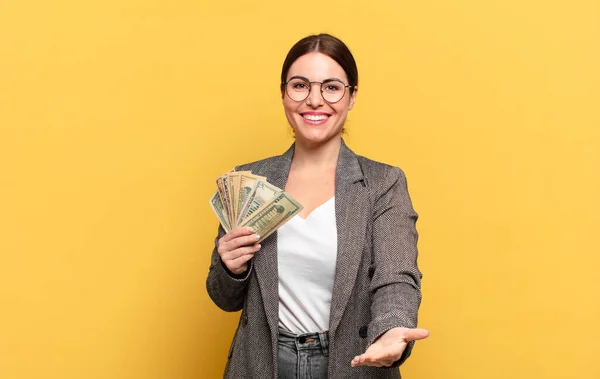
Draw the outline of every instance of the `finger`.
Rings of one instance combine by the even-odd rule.
[[[355,356],[351,362],[351,366],[354,367],[361,366],[362,364],[362,362],[360,356]]]
[[[405,341],[409,341],[420,340],[427,338],[429,335],[429,331],[425,329],[420,328],[417,328],[413,329],[409,329],[405,331],[404,336]]]
[[[232,262],[241,257],[250,254],[252,254],[260,248],[257,243],[256,245],[246,247],[242,247],[231,251],[224,251],[221,255],[221,259],[226,263]]]
[[[234,250],[240,247],[245,246],[249,246],[257,243],[257,242],[260,238],[261,237],[257,234],[249,234],[251,235],[240,236],[233,239],[227,242],[227,249],[230,250]]]
[[[352,360],[351,364],[354,368],[354,366],[375,366],[373,367],[391,366],[396,360],[400,359],[403,349],[400,352],[396,351],[386,351],[388,352],[380,351],[375,352],[373,351],[368,351],[359,356],[357,356]]]
[[[382,366],[387,367],[391,366],[392,364],[401,358],[402,353],[398,354],[390,352],[386,354],[378,357],[376,358],[377,362],[379,362]],[[402,349],[403,353],[404,349]]]
[[[385,365],[384,361],[385,361],[382,355],[378,355],[374,356],[370,356],[366,358],[365,359],[364,364],[368,366],[377,367],[381,367]]]
[[[358,366],[366,366],[371,365],[371,361],[372,357],[370,354],[366,353],[360,355],[355,357],[352,361],[351,364],[353,367]]]
[[[377,367],[381,367],[385,365],[383,363],[379,361],[369,360],[363,360],[365,361],[360,361],[357,363],[353,361],[352,366],[355,367],[364,366]]]
[[[261,247],[261,245],[257,243],[253,244],[255,245],[241,247],[237,249],[232,251],[228,254],[228,258],[231,260],[235,260],[247,255],[252,255],[258,251]]]
[[[242,266],[251,259],[253,258],[254,254],[255,253],[251,253],[240,256],[239,258],[230,261],[231,266],[240,267]]]
[[[249,227],[236,227],[222,237],[222,241],[224,242],[228,242],[238,237],[252,234],[253,233],[253,229]]]
[[[246,263],[254,256],[254,253],[259,250],[257,248],[256,250],[242,255],[240,257],[233,259],[222,258],[224,263],[230,271],[234,272],[235,274],[239,274],[246,271],[247,269]],[[259,246],[261,245],[256,244]]]
[[[244,255],[254,253],[258,251],[261,247],[261,245],[257,243],[252,244],[254,245],[247,246],[243,246],[236,249],[230,250],[231,247],[227,244],[223,245],[218,248],[218,252],[221,258],[225,262],[229,262],[234,260]]]

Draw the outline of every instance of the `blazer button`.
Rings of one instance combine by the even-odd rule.
[[[366,338],[368,334],[368,327],[366,326],[361,326],[359,330],[359,336],[362,338]]]
[[[247,325],[248,321],[247,315],[245,313],[242,317],[242,325],[245,326]]]

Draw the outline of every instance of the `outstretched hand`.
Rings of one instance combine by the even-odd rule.
[[[389,330],[383,334],[367,349],[365,353],[355,357],[351,362],[351,367],[362,366],[387,367],[400,359],[409,341],[425,339],[430,335],[427,330],[419,328],[412,329],[400,327],[396,327]]]

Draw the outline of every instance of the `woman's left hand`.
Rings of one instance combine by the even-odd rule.
[[[374,343],[362,354],[354,358],[351,363],[351,367],[362,366],[366,366],[385,367],[390,366],[395,362],[400,359],[409,341],[425,339],[430,335],[427,330],[419,328],[413,329],[398,327],[389,330],[376,339]]]

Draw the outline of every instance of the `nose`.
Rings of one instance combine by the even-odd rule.
[[[323,100],[321,92],[321,83],[311,83],[311,89],[308,97],[307,98],[307,104],[315,108],[323,104]]]

